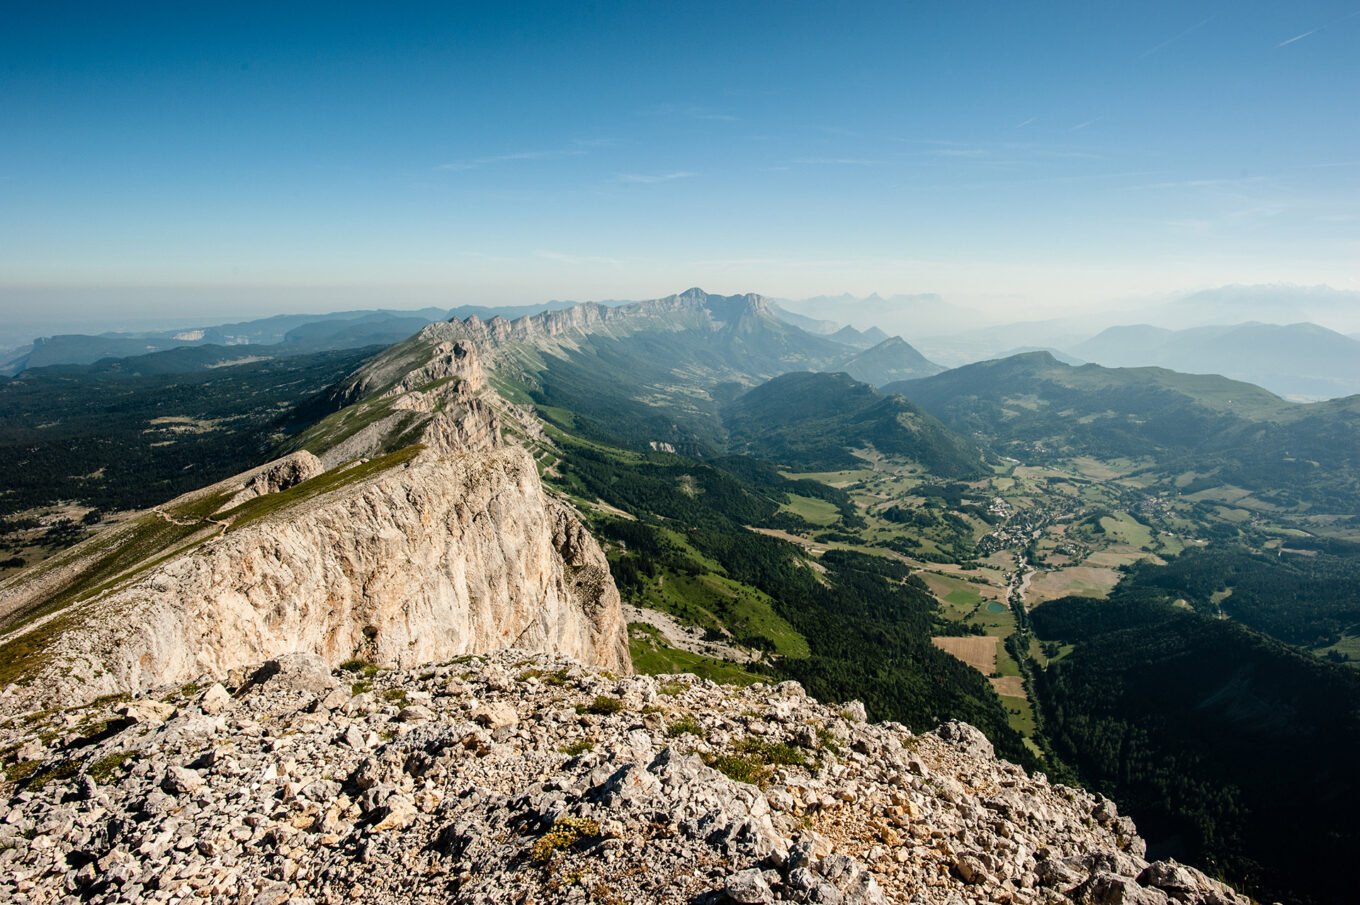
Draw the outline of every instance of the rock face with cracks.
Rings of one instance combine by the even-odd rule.
[[[850,708],[819,705],[793,683],[737,690],[689,677],[621,677],[556,657],[508,651],[406,671],[335,672],[313,655],[284,658],[242,675],[240,687],[192,686],[127,704],[107,702],[72,711],[40,713],[0,729],[10,782],[0,796],[0,900],[37,903],[199,900],[215,902],[948,903],[973,902],[1246,905],[1248,900],[1186,865],[1147,861],[1133,824],[1107,800],[1049,782],[996,759],[982,734],[958,722],[918,736],[898,725],[862,723]]]
[[[567,506],[544,491],[530,452],[499,437],[497,403],[470,346],[440,343],[376,401],[406,419],[398,437],[353,431],[319,458],[305,451],[198,494],[199,499],[219,494],[225,504],[202,521],[201,541],[161,561],[159,549],[113,584],[0,639],[10,643],[60,617],[62,629],[44,642],[34,667],[0,696],[0,714],[39,704],[79,704],[107,694],[132,693],[201,677],[225,679],[235,670],[289,653],[312,653],[334,666],[352,658],[405,667],[504,648],[553,652],[619,672],[631,671],[620,599],[602,550]],[[341,446],[360,457],[335,462]]]

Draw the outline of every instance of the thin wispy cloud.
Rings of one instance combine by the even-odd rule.
[[[1314,29],[1290,38],[1274,46],[1277,49],[1284,47],[1305,39],[1317,33],[1321,29]]]
[[[1208,17],[1199,22],[1165,40],[1140,54],[1137,59],[1145,59],[1158,53],[1167,47],[1180,41],[1209,23],[1213,17]]]
[[[990,156],[990,152],[982,148],[937,148],[929,152],[932,156],[952,158],[979,159],[985,158]]]
[[[553,160],[586,155],[587,151],[581,147],[574,146],[569,148],[524,151],[451,161],[437,166],[435,170],[446,171],[463,171],[477,169],[487,166],[503,163]]]
[[[1012,127],[1017,130],[1025,128],[1037,122],[1038,117],[1030,117]]]
[[[616,178],[620,182],[630,184],[653,184],[669,182],[694,177],[696,173],[689,171],[675,171],[666,173],[650,174],[628,173],[619,174]]]
[[[1071,127],[1069,131],[1081,131],[1098,122],[1104,118],[1101,116],[1098,116],[1079,123]]]
[[[730,123],[739,121],[739,117],[724,111],[696,105],[668,104],[659,105],[643,112],[647,115],[683,119],[688,119],[701,121]]]
[[[949,140],[891,137],[891,141],[902,144],[923,146],[928,149],[925,153],[930,156],[961,157],[983,157],[995,154],[1005,154],[1018,157],[1069,159],[1103,159],[1107,154],[1086,148],[1078,149],[1072,146],[1043,144],[1034,142],[1011,141],[989,142],[969,142]],[[1074,128],[1083,128],[1102,118],[1097,117]]]
[[[1337,19],[1320,26],[1287,39],[1275,45],[1274,49],[1279,49],[1288,46],[1317,34],[1320,32],[1360,16],[1360,10],[1356,10]]]
[[[1213,178],[1174,180],[1142,184],[1134,188],[1141,190],[1168,190],[1218,188],[1233,186],[1239,186],[1263,182],[1265,177],[1257,176],[1235,178]]]

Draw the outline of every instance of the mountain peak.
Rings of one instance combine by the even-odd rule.
[[[900,336],[891,336],[846,359],[840,366],[854,378],[880,387],[896,381],[926,377],[941,372],[943,368],[927,359]]]

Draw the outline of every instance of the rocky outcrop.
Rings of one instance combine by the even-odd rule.
[[[645,902],[650,903],[1116,903],[1246,905],[1247,899],[1186,865],[1145,860],[1143,842],[1110,802],[998,761],[980,732],[957,722],[917,736],[898,725],[861,722],[862,708],[819,705],[793,683],[736,690],[685,676],[612,676],[563,659],[510,651],[407,672],[332,673],[315,658],[296,657],[266,664],[229,689],[216,684],[126,704],[42,715],[19,728],[0,728],[11,784],[0,788],[0,900],[122,902],[167,899],[244,902],[391,903]]]
[[[243,489],[232,498],[225,508],[230,508],[260,496],[284,491],[324,472],[325,468],[321,460],[311,453],[304,450],[291,454],[268,465],[248,481]]]

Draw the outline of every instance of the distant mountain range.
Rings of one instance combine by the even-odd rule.
[[[434,331],[472,340],[500,372],[526,385],[533,401],[552,410],[572,413],[571,427],[594,438],[637,448],[656,444],[691,454],[716,454],[726,449],[726,433],[720,411],[723,404],[772,378],[795,372],[848,373],[858,380],[876,384],[906,376],[928,376],[941,370],[901,338],[886,338],[865,351],[827,336],[813,334],[782,318],[770,300],[756,294],[721,296],[695,288],[663,298],[616,305],[584,303],[511,321],[497,317],[432,325],[420,334]],[[863,343],[877,334],[837,330],[841,338]],[[368,387],[345,389],[345,397],[362,395]]]
[[[1254,322],[1281,324],[1308,322],[1346,333],[1360,331],[1360,292],[1336,289],[1325,285],[1307,287],[1287,284],[1233,285],[1196,292],[1152,309],[1144,320],[1159,326],[1175,328]]]
[[[1284,325],[1248,323],[1231,326],[1208,326],[1176,331],[1145,325],[1113,327],[1069,349],[1072,354],[1083,360],[1114,367],[1158,366],[1188,373],[1213,373],[1256,384],[1282,395],[1305,398],[1332,398],[1360,393],[1360,341],[1312,323]]]
[[[201,362],[230,361],[245,358],[273,358],[322,351],[392,344],[408,337],[431,322],[475,315],[485,318],[498,315],[514,318],[552,308],[552,304],[495,308],[480,306],[464,306],[451,309],[427,308],[410,311],[382,310],[358,310],[319,314],[281,315],[256,320],[186,329],[129,333],[67,334],[40,338],[0,358],[0,374],[14,375],[27,369],[59,365],[85,365],[108,359],[121,359],[179,348],[205,346],[233,347],[225,352],[183,357],[184,364]]]

